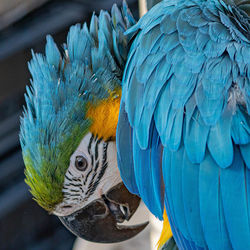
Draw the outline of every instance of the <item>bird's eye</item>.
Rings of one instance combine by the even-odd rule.
[[[80,171],[85,171],[87,169],[88,163],[86,159],[87,158],[85,158],[82,156],[76,156],[75,161],[75,167]]]

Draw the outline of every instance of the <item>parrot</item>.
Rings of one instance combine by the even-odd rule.
[[[132,40],[122,79],[122,93],[116,137],[118,167],[124,184],[130,192],[139,196],[154,215],[165,222],[160,245],[164,245],[169,225],[166,221],[168,220],[178,248],[186,250],[228,250],[232,249],[241,250],[250,249],[250,0],[163,0],[152,8],[134,25],[125,32]]]
[[[140,198],[128,191],[122,182],[117,164],[116,133],[121,95],[121,82],[129,46],[129,36],[124,35],[124,32],[136,23],[125,1],[120,10],[115,3],[112,8],[111,15],[106,11],[101,11],[99,17],[93,13],[89,28],[85,22],[82,26],[78,24],[71,27],[67,36],[67,42],[59,49],[51,36],[47,36],[47,42],[45,48],[45,55],[32,52],[32,59],[28,65],[32,77],[30,86],[27,86],[25,96],[26,104],[21,118],[20,133],[20,141],[25,168],[26,182],[29,186],[34,199],[39,205],[50,213],[56,215],[68,229],[76,235],[90,241],[108,243],[124,241],[134,236],[140,232],[147,226],[148,222],[131,226],[127,226],[119,224],[132,217],[140,203]]]

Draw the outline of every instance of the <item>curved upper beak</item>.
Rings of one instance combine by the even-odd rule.
[[[139,197],[130,193],[126,188],[122,182],[111,189],[101,198],[94,201],[85,207],[67,216],[59,216],[59,218],[66,227],[73,233],[79,237],[89,241],[104,243],[109,243],[120,242],[131,238],[143,230],[148,224],[148,222],[138,225],[130,226],[123,226],[116,223],[121,223],[125,220],[129,220],[138,208],[140,201]]]

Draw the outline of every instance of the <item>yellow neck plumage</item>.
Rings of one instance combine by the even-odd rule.
[[[121,89],[111,92],[109,97],[99,102],[98,104],[94,105],[89,105],[87,113],[87,118],[89,118],[92,122],[90,129],[90,132],[95,135],[99,138],[103,138],[105,140],[115,140],[116,134],[116,129],[118,121],[119,111],[121,96]]]

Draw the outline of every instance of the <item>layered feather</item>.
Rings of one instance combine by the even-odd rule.
[[[165,0],[154,7],[134,26],[127,32],[135,38],[130,50],[123,78],[122,104],[126,115],[126,122],[130,128],[132,140],[128,143],[133,149],[133,154],[130,158],[134,165],[119,164],[123,179],[131,192],[139,193],[149,208],[157,217],[162,218],[161,209],[159,211],[157,200],[164,199],[167,212],[175,239],[180,249],[249,249],[249,202],[248,181],[250,158],[250,111],[249,107],[250,99],[249,87],[250,42],[246,31],[249,27],[249,17],[241,7],[216,0],[209,1],[187,0]],[[152,138],[156,132],[159,136],[159,140],[163,147],[163,155],[156,156],[154,165],[148,160],[153,149],[157,145],[152,145]],[[150,167],[154,183],[162,186],[162,178],[165,186],[164,192],[153,193],[153,185],[148,191],[145,183],[153,183],[148,179]],[[126,171],[136,173],[133,181],[126,179]],[[122,157],[126,150],[118,145],[118,154]],[[121,130],[117,130],[117,141],[122,137]],[[124,120],[119,120],[118,127],[123,126]],[[153,205],[148,203],[154,201]]]

